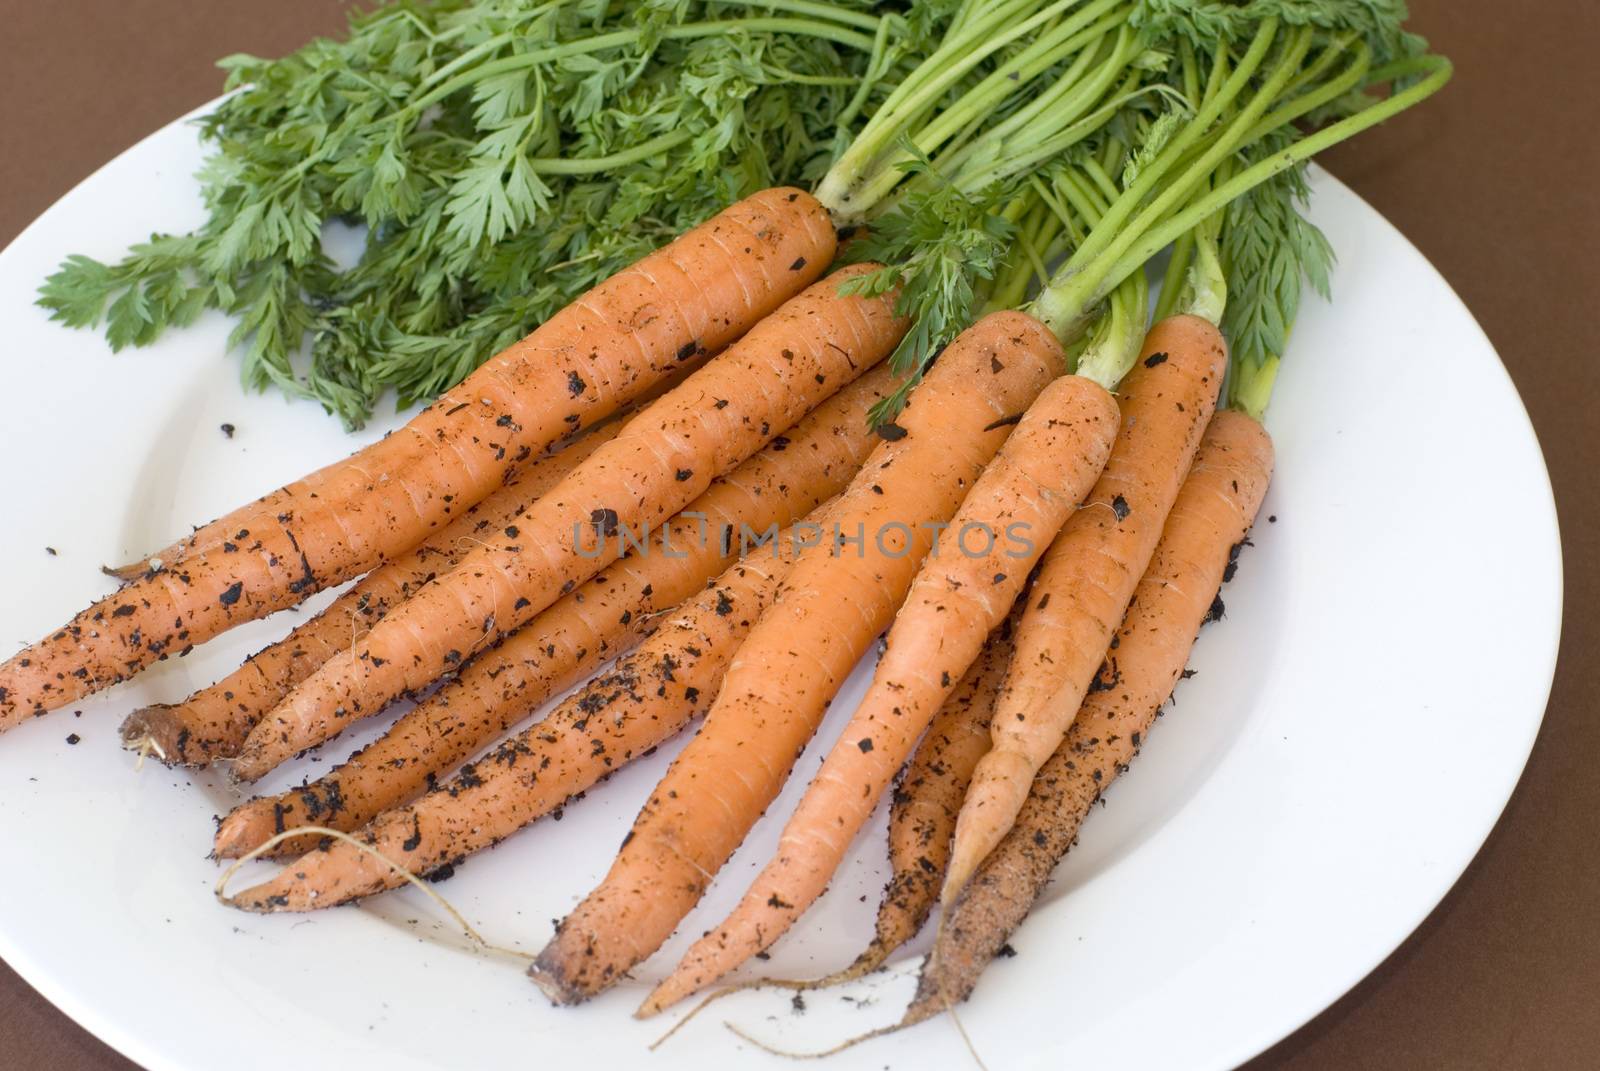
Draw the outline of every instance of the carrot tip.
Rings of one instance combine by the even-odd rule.
[[[111,577],[124,584],[136,579],[148,572],[154,572],[159,571],[161,564],[159,559],[147,559],[115,566],[100,565],[100,571],[105,575]]]
[[[214,841],[210,857],[215,860],[229,860],[238,859],[250,849],[240,837],[234,835],[232,830],[225,826],[220,827]]]
[[[256,753],[246,750],[233,757],[219,758],[212,762],[212,767],[221,771],[232,785],[241,785],[257,781],[273,768],[269,765],[263,767]]]
[[[550,971],[536,961],[527,968],[526,974],[539,989],[555,1005],[570,1005],[576,1003],[581,999],[581,995],[563,984],[555,972]]]
[[[179,743],[183,728],[177,716],[171,713],[176,708],[168,704],[155,704],[134,710],[127,716],[119,727],[119,736],[125,749],[139,753],[141,757],[152,756],[167,766],[199,765],[185,761]]]

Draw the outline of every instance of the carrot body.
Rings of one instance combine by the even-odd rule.
[[[950,869],[943,894],[948,901],[1009,829],[1038,770],[1059,745],[1093,679],[1112,634],[1148,562],[1213,409],[1226,360],[1226,346],[1218,329],[1202,318],[1180,314],[1156,324],[1147,335],[1139,360],[1118,389],[1123,423],[1108,461],[1085,507],[1068,522],[1045,555],[1016,637],[1015,649],[991,724],[992,748],[979,763],[958,820]]]
[[[414,546],[498,486],[509,468],[636,398],[693,356],[723,348],[816,277],[834,255],[835,234],[825,208],[800,190],[774,189],[749,197],[593,289],[483,367],[396,433],[319,473],[205,527],[203,540],[170,567],[148,573],[79,614],[69,624],[0,665],[0,729],[126,679],[154,661],[176,654],[233,626],[295,603],[322,587],[342,582]]]
[[[733,472],[719,479],[642,554],[631,554],[606,569],[464,668],[460,675],[398,720],[386,734],[325,776],[301,788],[241,804],[218,825],[214,852],[224,858],[246,853],[285,828],[317,823],[348,831],[416,797],[437,778],[499,735],[537,706],[631,646],[649,626],[652,614],[689,598],[738,556],[743,546],[792,522],[845,487],[875,442],[866,422],[870,408],[896,387],[891,370],[882,365],[840,391],[790,429],[783,443],[772,442]]]
[[[842,680],[893,616],[931,542],[931,524],[948,521],[968,488],[1005,439],[1005,420],[1024,409],[1064,365],[1061,348],[1040,324],[1021,314],[1001,313],[988,317],[947,348],[884,443],[877,447],[834,509],[839,536],[861,541],[845,545],[830,539],[803,552],[733,663],[704,725],[673,765],[646,804],[606,878],[563,922],[530,971],[549,996],[561,1002],[581,1001],[611,984],[660,945],[695,904],[712,877],[778,792]]]
[[[652,992],[639,1013],[653,1014],[716,980],[777,940],[824,891],[856,836],[930,722],[978,656],[989,634],[1009,612],[1034,564],[1100,474],[1118,427],[1118,405],[1102,387],[1079,376],[1066,376],[1046,387],[976,482],[951,521],[949,532],[923,563],[895,620],[871,685],[786,825],[775,853],[728,918],[691,947],[676,970]]]
[[[422,687],[534,615],[621,555],[627,534],[654,528],[708,488],[713,478],[733,468],[804,416],[811,408],[881,360],[897,343],[907,324],[893,312],[894,295],[867,297],[839,294],[839,283],[871,269],[864,265],[844,270],[801,293],[633,420],[510,526],[390,614],[353,648],[329,660],[257,724],[231,767],[240,780],[254,780],[296,753],[329,739],[352,721],[375,713],[404,692]]]
[[[566,700],[546,718],[508,740],[416,803],[381,815],[360,837],[387,859],[415,873],[428,874],[502,840],[678,732],[713,702],[729,660],[775,592],[792,556],[793,537],[787,533],[770,546],[755,550],[674,613],[643,645]],[[377,858],[341,842],[307,852],[272,879],[233,897],[234,906],[257,911],[304,910],[333,906],[405,883],[398,870]]]
[[[175,765],[200,765],[235,754],[254,725],[292,689],[336,653],[349,648],[385,614],[466,555],[479,542],[494,535],[616,432],[618,425],[607,425],[586,435],[560,452],[537,460],[514,474],[510,482],[409,552],[377,568],[313,618],[295,627],[286,637],[251,656],[237,671],[177,704],[162,704],[135,710],[120,729],[126,747],[149,750],[163,761]]]
[[[935,905],[948,859],[957,816],[976,764],[990,746],[990,720],[1011,653],[1013,632],[1019,614],[1014,611],[991,633],[981,653],[930,723],[891,798],[887,851],[892,874],[880,901],[872,942],[842,974],[841,980],[858,977],[880,968],[892,953],[917,934]]]
[[[1166,524],[1158,547],[1108,651],[1103,677],[1116,683],[1088,695],[1064,743],[1040,771],[1012,830],[983,864],[950,910],[933,953],[924,964],[916,995],[903,1021],[908,1024],[928,1018],[970,995],[980,975],[1030,909],[1056,865],[1073,844],[1081,823],[1105,789],[1136,757],[1159,710],[1181,676],[1191,647],[1262,501],[1272,468],[1272,446],[1261,425],[1241,413],[1224,411],[1214,418]]]

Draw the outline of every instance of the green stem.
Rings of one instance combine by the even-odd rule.
[[[1370,77],[1370,50],[1363,42],[1353,50],[1351,62],[1338,77],[1318,87],[1315,91],[1297,96],[1269,112],[1250,128],[1240,140],[1240,145],[1250,145],[1272,132],[1362,86]]]
[[[559,158],[531,158],[527,161],[536,173],[559,175],[586,175],[605,171],[639,162],[668,151],[690,140],[694,134],[687,130],[678,130],[661,135],[622,151],[605,156],[573,159]]]
[[[1137,46],[1133,34],[1124,26],[1115,39],[1093,50],[1084,49],[1079,58],[1057,81],[1012,115],[998,123],[951,160],[952,172],[969,171],[973,177],[963,175],[958,184],[967,189],[979,189],[991,182],[1029,168],[1038,159],[1037,150],[1045,145],[1045,156],[1056,154],[1102,125],[1120,102],[1113,102],[1095,113],[1096,121],[1087,126],[1077,121],[1102,95],[1133,59]],[[1110,23],[1092,30],[1101,36],[1112,28]],[[973,159],[990,161],[982,171]],[[1012,146],[1013,141],[1022,142],[1023,150]]]
[[[1153,315],[1157,322],[1174,314],[1184,296],[1187,285],[1189,269],[1194,260],[1195,240],[1193,232],[1187,232],[1176,240],[1163,278],[1161,290]]]
[[[1103,40],[1113,30],[1125,24],[1131,9],[1124,7],[1114,11],[1123,0],[1098,0],[1064,21],[1003,64],[926,127],[922,135],[943,141],[949,129],[959,128],[974,119],[990,119],[996,105],[1017,94],[1019,86],[1025,85],[1066,57],[1076,54],[1078,58],[1055,83],[1016,113],[1001,122],[995,129],[1008,131],[1028,122],[1028,118],[1050,107],[1050,102],[1066,94],[1084,78],[1086,68],[1095,61],[1098,52],[1085,46]]]
[[[1279,356],[1268,354],[1258,366],[1250,367],[1235,364],[1230,366],[1228,382],[1228,397],[1230,407],[1238,409],[1260,421],[1270,400],[1280,362]]]
[[[1096,132],[1119,110],[1132,100],[1145,94],[1171,92],[1166,86],[1150,86],[1111,99],[1093,112],[1072,124],[1003,158],[984,170],[971,170],[959,176],[962,189],[973,191],[1030,170],[1070,148]]]
[[[892,57],[888,46],[889,20],[883,20],[878,27],[868,65],[856,92],[840,115],[837,124],[840,131],[847,130],[864,107],[873,88],[893,64],[897,57]]]
[[[1059,86],[1076,83],[1095,59],[1097,50],[1080,47],[1089,42],[1098,40],[1104,31],[1099,27],[1092,27],[1087,31],[1071,34],[1059,39],[1052,37],[1041,39],[1007,63],[999,67],[952,106],[946,108],[912,139],[920,148],[944,142],[954,131],[971,125],[974,120],[992,119],[994,108],[1018,91],[1019,86],[1027,84],[1042,68],[1036,61],[1042,54],[1046,59],[1078,53],[1077,58],[1055,85],[1045,90],[1040,99],[1059,95]],[[1007,126],[1017,120],[1015,113],[996,128]]]
[[[1039,0],[1002,0],[996,4],[984,4],[982,14],[978,13],[979,5],[973,4],[963,9],[964,17],[959,27],[951,26],[938,49],[897,84],[867,123],[845,155],[864,159],[869,153],[868,140],[878,136],[879,131],[889,127],[889,134],[882,139],[885,144],[894,139],[895,123],[905,124],[899,117],[911,96],[931,79],[937,78],[957,55],[981,43],[990,29],[1037,6]],[[839,169],[844,163],[842,158],[834,167]]]
[[[509,31],[494,36],[465,51],[453,60],[437,69],[418,84],[417,89],[424,91],[451,77],[458,71],[470,66],[484,57],[492,54],[515,40],[514,32]],[[536,9],[530,15],[541,15],[549,12],[555,5],[547,4]]]
[[[1185,202],[1225,158],[1238,149],[1243,136],[1279,94],[1303,61],[1312,40],[1314,29],[1307,27],[1296,32],[1263,86],[1200,156],[1142,207],[1132,197],[1134,189],[1151,177],[1148,168],[1107,214],[1105,226],[1100,226],[1036,303],[1036,315],[1055,331],[1071,333],[1105,292],[1175,238],[1174,233],[1134,261],[1127,252],[1169,213]],[[1243,61],[1201,115],[1237,98],[1241,75],[1259,65]],[[1181,159],[1194,139],[1179,135],[1160,156]],[[1098,242],[1092,261],[1084,252]],[[1185,129],[1185,135],[1200,125],[1199,118]],[[1137,215],[1128,223],[1125,217],[1137,208]]]
[[[943,96],[985,58],[1058,17],[1082,0],[1057,0],[1023,20],[1007,23],[1004,18],[1013,6],[1025,9],[1034,5],[1000,5],[980,19],[976,17],[959,33],[947,37],[938,50],[900,83],[818,185],[816,194],[841,222],[857,221],[899,181],[904,157],[886,162],[883,158],[907,131],[938,105]],[[965,97],[967,111],[941,117],[941,130],[946,138],[966,124],[971,110],[984,110],[980,102],[993,90],[988,79]],[[1003,99],[1017,91],[1019,81],[1005,80]],[[1095,9],[1115,0],[1096,0]]]
[[[1453,67],[1448,59],[1434,54],[1396,62],[1373,72],[1374,78],[1381,72],[1386,80],[1420,73],[1426,76],[1420,81],[1306,137],[1256,163],[1213,190],[1157,228],[1138,239],[1106,274],[1109,278],[1138,266],[1174,239],[1249,190],[1294,167],[1318,153],[1412,107],[1441,89],[1451,79]]]
[[[877,31],[883,20],[876,16],[813,0],[749,0],[737,6],[764,8],[777,11],[782,11],[817,19],[830,19],[844,25],[852,26],[870,33]]]
[[[1063,339],[1073,354],[1073,371],[1111,390],[1121,380],[1136,358],[1146,332],[1149,303],[1148,282],[1141,270],[1125,277],[1112,292],[1105,311],[1091,329],[1081,349],[1073,344],[1075,339]],[[1102,169],[1096,164],[1084,169],[1087,183],[1069,171],[1057,175],[1056,187],[1071,206],[1071,210],[1091,229],[1100,225],[1116,189]]]
[[[1122,232],[1129,218],[1162,184],[1167,172],[1185,155],[1189,147],[1201,138],[1229,105],[1242,93],[1264,60],[1277,34],[1278,19],[1271,18],[1264,20],[1245,55],[1216,93],[1212,94],[1181,132],[1143,169],[1130,187],[1109,210],[1104,226],[1097,226],[1086,242],[1074,255],[1067,267],[1076,272],[1102,254]]]
[[[399,115],[414,114],[485,78],[535,67],[559,59],[622,47],[636,42],[646,36],[643,27],[609,33],[537,49],[490,61],[446,81],[411,102]],[[820,38],[870,54],[874,46],[873,38],[846,28],[812,19],[771,16],[709,21],[669,26],[660,31],[662,39],[683,40],[723,35],[742,31],[785,33]]]

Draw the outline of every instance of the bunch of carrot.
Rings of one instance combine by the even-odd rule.
[[[1138,751],[1256,514],[1271,470],[1272,447],[1258,420],[1293,309],[1278,301],[1281,334],[1221,329],[1261,303],[1247,248],[1284,235],[1249,231],[1251,203],[1292,203],[1308,155],[1416,102],[1442,85],[1450,70],[1356,13],[1239,5],[1229,18],[1188,18],[1181,3],[967,0],[929,60],[905,75],[812,194],[776,188],[740,201],[580,298],[382,442],[205,526],[131,570],[122,588],[0,667],[0,729],[106,686],[227,628],[365,574],[327,610],[211,688],[129,718],[124,739],[173,763],[216,763],[249,782],[410,694],[423,697],[377,740],[313,783],[239,806],[216,831],[219,857],[273,850],[296,861],[228,902],[252,910],[303,910],[347,902],[451,865],[553,810],[701,717],[702,723],[640,812],[609,873],[559,926],[530,973],[557,1002],[580,1001],[616,983],[672,934],[781,788],[848,672],[888,632],[872,682],[737,908],[699,940],[639,1010],[648,1015],[712,984],[778,940],[823,891],[891,785],[890,881],[873,944],[845,975],[876,968],[942,903],[946,915],[907,1024],[960,1000],[1027,910],[1093,801]],[[1145,264],[1174,246],[1152,325]],[[532,709],[582,681],[543,721],[505,737]],[[871,220],[836,270],[837,226]],[[1373,79],[1396,84],[1388,98],[1350,102]],[[354,832],[355,842],[327,843],[302,826]],[[1312,264],[1300,245],[1287,253],[1296,278]]]

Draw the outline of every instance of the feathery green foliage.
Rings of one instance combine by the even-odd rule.
[[[982,283],[993,279],[1003,263],[1014,229],[1001,213],[1010,196],[998,185],[970,196],[946,181],[908,191],[906,197],[843,251],[842,258],[850,262],[873,261],[885,266],[848,284],[853,292],[879,294],[903,286],[899,307],[913,317],[911,328],[890,357],[891,367],[902,379],[895,392],[878,403],[871,416],[875,423],[892,419],[939,350],[976,316]]]
[[[361,425],[385,390],[396,390],[401,405],[434,396],[597,282],[740,197],[775,183],[811,183],[825,170],[839,142],[839,121],[882,95],[877,85],[938,33],[950,5],[913,6],[914,17],[875,41],[880,18],[866,0],[805,4],[654,0],[403,0],[352,17],[347,38],[318,40],[279,60],[234,56],[222,61],[231,93],[198,126],[213,153],[199,176],[210,219],[192,235],[155,235],[114,265],[70,256],[42,287],[39,302],[70,327],[104,326],[112,348],[145,345],[211,307],[234,316],[246,384],[316,399],[351,426]],[[354,266],[335,264],[324,248],[325,229],[336,220],[365,228],[365,250]]]
[[[199,126],[214,152],[199,176],[211,218],[192,235],[156,235],[113,266],[73,256],[43,286],[39,302],[72,327],[103,324],[113,348],[146,344],[214,307],[232,315],[246,384],[315,399],[356,427],[388,389],[405,405],[437,395],[581,293],[736,199],[777,182],[813,185],[838,222],[871,221],[844,257],[886,264],[854,286],[865,292],[902,288],[898,307],[914,324],[892,359],[905,384],[874,413],[887,420],[938,352],[994,295],[1019,300],[1053,257],[1065,262],[1031,307],[1077,354],[1109,315],[1126,329],[1136,316],[1137,271],[1168,242],[1195,234],[1230,295],[1223,322],[1234,348],[1236,401],[1260,409],[1299,305],[1303,279],[1325,292],[1332,248],[1299,212],[1308,155],[1418,101],[1447,81],[1450,67],[1405,29],[1399,0],[761,0],[400,0],[353,18],[347,39],[315,41],[282,60],[224,59],[231,94]],[[360,227],[365,246],[356,264],[335,264],[324,241],[336,221]],[[1097,349],[1093,375],[1114,384],[1127,330]],[[1368,80],[1389,82],[1390,98],[1367,95]]]

